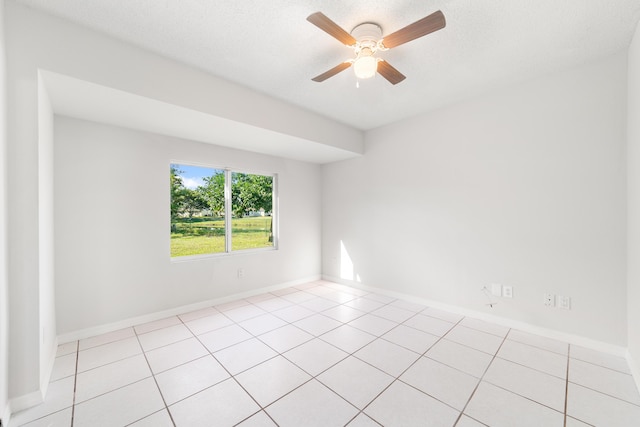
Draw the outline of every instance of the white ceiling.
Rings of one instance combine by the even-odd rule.
[[[499,87],[546,73],[584,63],[626,49],[640,15],[640,0],[351,0],[347,2],[310,0],[17,0],[22,4],[74,21],[134,44],[363,130],[367,130],[446,105]],[[387,35],[437,10],[442,10],[447,20],[447,28],[386,52],[382,56],[408,77],[395,87],[380,77],[362,83],[357,90],[355,76],[348,70],[322,83],[311,82],[311,78],[349,58],[352,51],[305,20],[306,16],[319,10],[348,31],[362,22],[376,22]]]

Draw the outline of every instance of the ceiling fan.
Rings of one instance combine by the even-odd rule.
[[[342,43],[354,49],[355,58],[346,61],[312,79],[317,82],[321,82],[353,66],[356,76],[360,79],[372,78],[377,72],[394,85],[403,81],[406,77],[386,61],[374,55],[378,52],[387,50],[398,46],[444,28],[446,24],[442,11],[437,11],[383,38],[380,26],[374,23],[364,23],[357,26],[349,33],[343,29],[321,12],[314,13],[307,17],[307,20]]]

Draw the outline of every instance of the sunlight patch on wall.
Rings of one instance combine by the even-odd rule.
[[[355,272],[355,268],[352,260],[345,246],[343,241],[340,241],[340,278],[347,280],[361,282],[360,276]]]

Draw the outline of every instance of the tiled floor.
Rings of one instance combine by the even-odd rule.
[[[624,359],[458,315],[327,282],[315,282],[67,344],[60,346],[45,404],[15,415],[10,426],[215,426],[397,426],[518,427],[640,426],[640,397]]]

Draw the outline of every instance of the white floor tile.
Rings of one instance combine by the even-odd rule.
[[[333,301],[337,303],[342,304],[357,298],[357,296],[353,295],[354,294],[339,291],[335,291],[322,295],[323,298]]]
[[[348,302],[344,304],[344,305],[358,310],[367,313],[375,310],[380,308],[386,304],[384,303],[362,297]]]
[[[69,354],[57,357],[55,359],[52,371],[50,381],[56,381],[60,379],[75,375],[76,371],[76,353]]]
[[[232,320],[238,323],[249,319],[266,313],[266,311],[254,305],[248,305],[244,306],[225,311],[224,315],[228,317]]]
[[[149,364],[153,372],[157,374],[164,371],[199,358],[209,354],[208,350],[195,338],[190,338],[185,340],[146,352],[146,356]]]
[[[401,427],[410,426],[433,427],[452,427],[459,416],[459,412],[448,406],[404,383],[396,381],[365,409],[365,413],[380,424],[386,427]]]
[[[462,415],[460,419],[456,425],[456,427],[486,427],[486,425],[469,417],[465,415]]]
[[[74,413],[74,427],[101,427],[123,426],[148,416],[164,408],[163,402],[155,382],[151,377],[129,385],[76,405]]]
[[[507,334],[510,328],[499,325],[481,320],[468,317],[466,317],[460,322],[460,326],[461,325],[484,332],[488,333],[504,338]]]
[[[178,317],[185,323],[191,321],[201,318],[214,315],[219,314],[218,310],[212,307],[206,307],[206,308],[194,311],[179,315]]]
[[[142,334],[138,336],[140,343],[145,351],[147,351],[193,337],[193,335],[189,329],[183,324],[180,324]]]
[[[200,341],[213,353],[241,342],[253,338],[253,336],[238,325],[233,324],[233,325],[228,326],[208,332],[199,336]]]
[[[156,380],[167,405],[170,405],[229,378],[229,374],[224,369],[212,356],[209,355],[202,358],[189,362],[156,375]]]
[[[293,287],[299,290],[307,290],[318,286],[317,280],[313,282],[309,282],[301,284],[295,286]]]
[[[278,427],[271,419],[264,411],[261,411],[246,420],[237,425],[237,427]]]
[[[420,304],[408,301],[402,300],[397,300],[389,304],[389,307],[394,307],[409,311],[415,313],[421,312],[427,308],[427,306]]]
[[[343,323],[347,323],[360,317],[366,314],[364,311],[358,310],[353,308],[346,305],[340,305],[324,311],[323,310],[322,314],[332,318]]]
[[[417,353],[422,354],[430,348],[440,339],[434,335],[409,327],[400,324],[399,326],[384,334],[381,338],[394,343]]]
[[[640,407],[581,386],[569,382],[568,390],[567,415],[584,422],[595,426],[618,427],[627,427],[640,425]]]
[[[629,367],[625,358],[574,345],[571,345],[571,358],[579,359],[580,360],[629,374],[631,373]]]
[[[372,335],[348,325],[344,325],[321,336],[319,338],[331,344],[348,353],[352,353],[363,347],[365,345],[377,338]]]
[[[289,360],[311,375],[315,376],[347,357],[347,353],[326,342],[319,339],[313,339],[283,354]]]
[[[271,291],[272,294],[278,296],[283,297],[281,296],[287,295],[298,292],[298,290],[294,288],[290,287],[286,287],[288,288],[278,289],[280,290]]]
[[[378,309],[371,312],[371,314],[378,316],[397,323],[401,323],[405,321],[414,316],[417,312],[410,311],[390,304],[382,307]]]
[[[57,349],[56,357],[58,357],[74,353],[78,352],[77,351],[78,345],[78,341],[74,341],[68,343],[60,344]]]
[[[348,427],[381,427],[379,426],[381,425],[374,421],[364,413],[361,413],[353,419],[347,426]]]
[[[370,314],[367,314],[350,322],[349,321],[349,325],[369,333],[376,336],[380,336],[386,333],[398,325],[398,323],[387,319]]]
[[[633,404],[640,405],[640,396],[633,378],[630,374],[626,374],[621,372],[575,359],[571,359],[569,365],[569,381],[617,398],[621,399]]]
[[[450,341],[445,338],[441,340],[429,349],[425,356],[479,378],[482,377],[493,358],[493,356],[475,349]]]
[[[166,409],[156,412],[129,425],[129,427],[173,427],[173,423]]]
[[[284,320],[284,321],[292,323],[299,320],[304,318],[315,314],[315,312],[309,309],[296,305],[289,307],[272,312],[272,314]]]
[[[356,352],[354,356],[364,361],[390,375],[394,377],[398,376],[403,372],[421,356],[414,352],[382,339],[377,339]]]
[[[506,340],[497,355],[498,357],[538,370],[561,378],[566,379],[567,364],[568,360],[567,357],[562,355],[514,341]]]
[[[591,427],[590,425],[582,422],[571,417],[567,417],[565,427]]]
[[[302,319],[294,323],[294,325],[303,330],[315,336],[321,335],[342,325],[343,323],[322,314],[315,314],[315,315]]]
[[[259,407],[254,401],[233,379],[228,379],[193,396],[179,402],[169,407],[171,413],[177,427],[209,427],[213,425],[226,426],[233,426],[258,411]]]
[[[72,419],[72,408],[69,408],[62,410],[35,420],[26,424],[22,424],[21,426],[26,427],[70,427]],[[12,426],[17,425],[13,421]]]
[[[428,358],[422,357],[401,376],[400,380],[461,411],[467,403],[478,383],[479,379],[438,362]]]
[[[268,293],[264,293],[258,294],[245,298],[245,300],[255,305],[260,302],[261,302],[273,299],[277,297],[271,293],[267,292]]]
[[[528,368],[500,358],[496,358],[490,367],[483,379],[485,381],[508,390],[539,403],[564,413],[566,386],[566,380]]]
[[[468,346],[492,355],[496,354],[504,339],[495,335],[458,325],[446,334],[446,339]]]
[[[249,301],[243,300],[234,300],[236,301],[232,301],[225,303],[219,304],[213,307],[216,309],[220,312],[224,312],[237,308],[250,305]]]
[[[569,346],[567,343],[555,340],[545,337],[513,329],[508,333],[507,339],[530,345],[536,347],[553,352],[566,356],[568,355],[568,350]]]
[[[263,407],[268,405],[307,381],[312,377],[280,355],[263,363],[240,374],[235,377],[248,393]]]
[[[194,335],[199,335],[218,329],[228,326],[233,324],[233,321],[221,313],[216,311],[215,313],[202,317],[188,321],[185,324]]]
[[[269,312],[284,308],[292,305],[293,303],[285,298],[275,297],[270,299],[254,303],[257,306]]]
[[[257,336],[286,325],[288,323],[283,320],[271,314],[264,314],[244,321],[238,324],[256,337]]]
[[[48,389],[44,402],[30,409],[13,414],[11,421],[12,426],[16,425],[18,426],[43,417],[70,407],[73,405],[74,387],[74,377],[68,377],[50,383]]]
[[[306,292],[313,294],[317,296],[322,296],[335,291],[331,288],[323,285],[318,285],[314,287],[310,287],[306,289]]]
[[[138,341],[138,338],[134,336],[129,338],[94,347],[78,352],[78,372],[82,372],[137,355],[142,353],[142,349]]]
[[[182,324],[182,321],[176,316],[166,318],[162,319],[135,326],[134,327],[135,331],[138,335],[169,327],[177,325]]]
[[[343,426],[357,414],[358,410],[314,379],[305,384],[268,407],[266,411],[277,423],[281,427],[316,427]]]
[[[404,322],[404,325],[409,326],[414,328],[440,337],[447,333],[450,329],[454,327],[454,324],[443,320],[421,314],[418,314]]]
[[[310,299],[301,303],[300,302],[300,306],[304,307],[316,312],[321,312],[336,306],[339,303],[320,297],[315,297],[317,298]]]
[[[354,357],[348,357],[318,376],[317,379],[329,388],[360,409],[362,409],[368,404],[395,379],[389,375]]]
[[[151,372],[145,359],[144,355],[137,355],[132,357],[125,359],[84,372],[78,373],[76,381],[76,388],[75,399],[76,403],[82,402],[100,395],[141,380],[151,376]]]
[[[309,340],[314,339],[312,335],[292,325],[288,325],[259,336],[259,339],[278,352],[282,353],[291,349]]]
[[[455,313],[430,307],[426,308],[421,314],[447,321],[451,323],[457,323],[465,317]]]
[[[216,352],[214,355],[219,362],[233,375],[240,373],[278,355],[278,353],[256,338],[253,338],[248,340]]]
[[[390,303],[396,300],[396,298],[376,293],[370,293],[363,296],[368,299],[369,299],[386,304]]]
[[[100,345],[105,344],[135,336],[134,328],[126,328],[123,329],[107,333],[84,339],[79,341],[79,350],[83,350]]]
[[[640,426],[640,399],[625,359],[563,342],[410,302],[325,281],[318,281],[275,291],[65,344],[59,346],[45,403],[13,415],[11,426],[91,426],[110,425],[153,426],[316,426],[443,426],[452,427],[513,426],[564,426],[565,391],[568,383],[566,427],[605,426]],[[75,418],[72,419],[75,388]],[[566,378],[569,361],[569,383]]]
[[[549,427],[564,427],[564,415],[547,407],[482,381],[465,410],[465,414],[483,423],[493,427],[538,427],[542,426]]]
[[[315,298],[316,296],[312,294],[306,292],[300,291],[295,291],[297,292],[290,293],[286,295],[283,295],[282,298],[287,300],[295,304],[298,304],[307,300]]]

